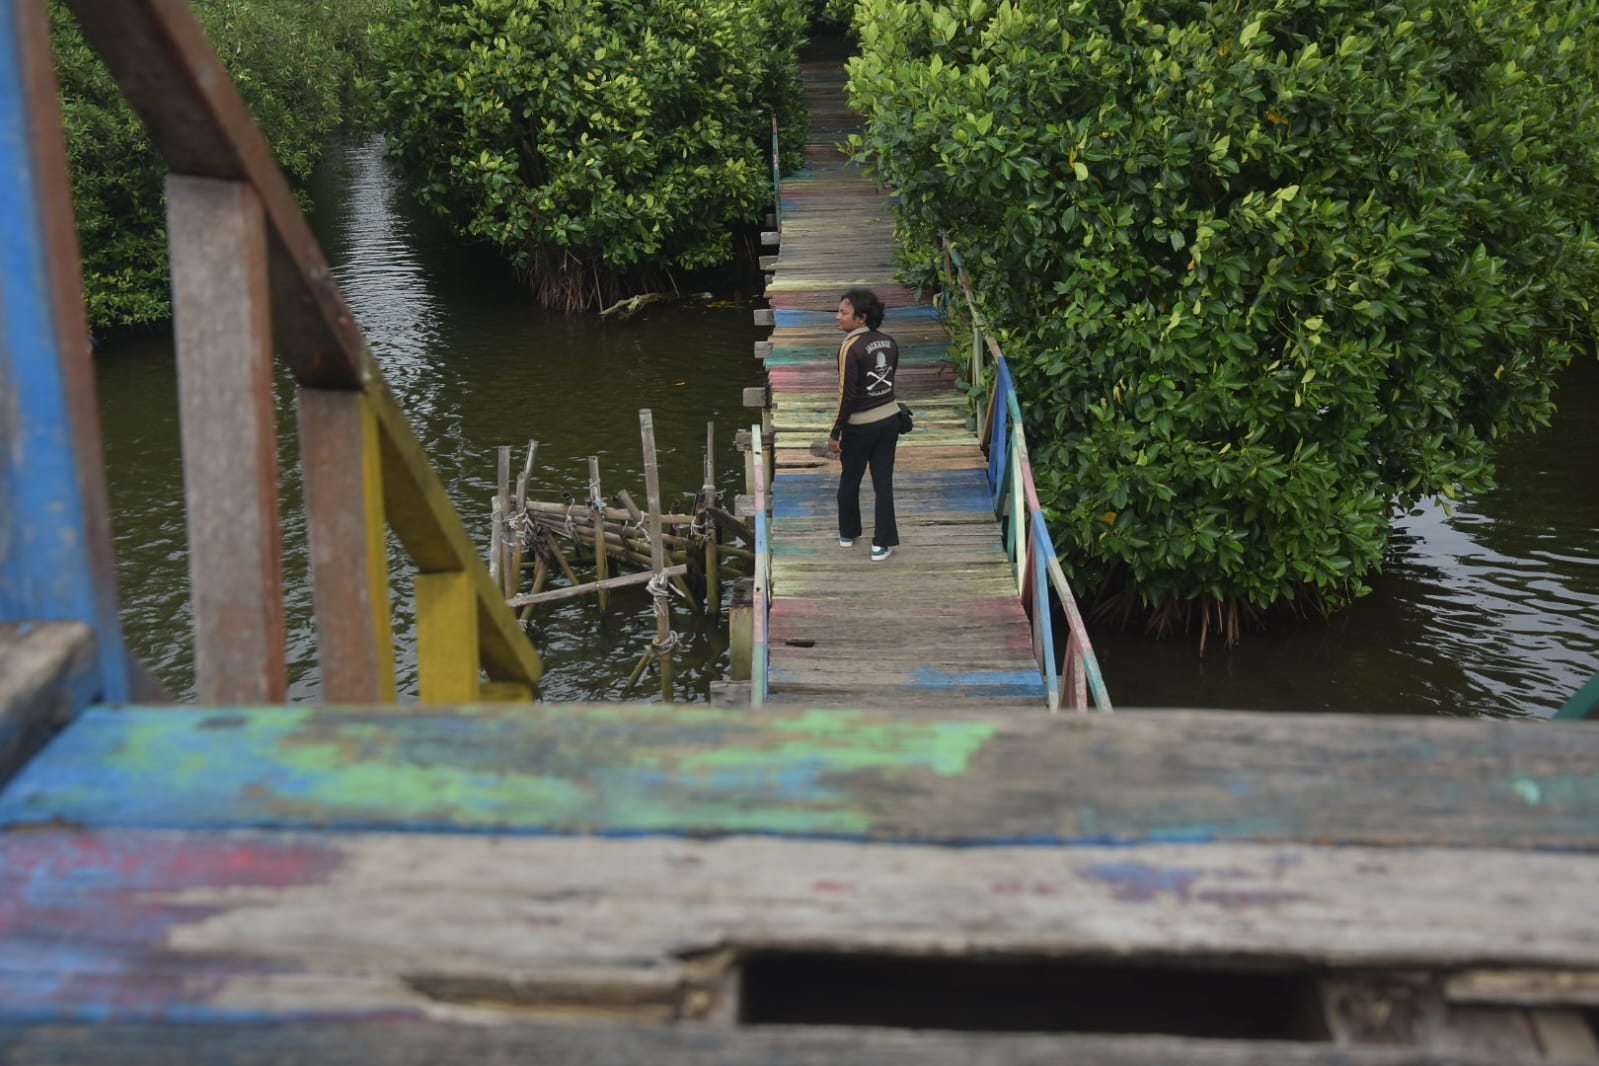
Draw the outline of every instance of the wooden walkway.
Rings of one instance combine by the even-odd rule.
[[[781,246],[768,290],[775,326],[767,356],[775,440],[769,702],[815,706],[913,699],[919,694],[1043,709],[1046,699],[1027,623],[1006,558],[985,477],[986,464],[948,353],[948,334],[931,307],[894,280],[896,245],[890,199],[835,147],[859,124],[844,102],[842,59],[830,57],[807,63],[804,73],[811,134],[804,168],[781,184]],[[899,442],[895,479],[896,510],[902,545],[885,563],[870,562],[871,479],[861,487],[867,534],[850,550],[837,545],[836,498],[839,463],[811,455],[810,443],[826,439],[836,407],[838,334],[833,315],[843,290],[856,286],[872,288],[889,308],[884,327],[902,348],[896,392],[915,411],[917,428]]]

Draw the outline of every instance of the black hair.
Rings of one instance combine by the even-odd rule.
[[[841,301],[848,300],[855,311],[865,317],[868,328],[876,331],[883,322],[886,309],[879,297],[873,291],[862,288],[853,288],[846,291],[841,297]]]

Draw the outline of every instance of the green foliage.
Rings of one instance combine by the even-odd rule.
[[[163,320],[170,315],[163,185],[166,168],[108,74],[58,0],[51,0],[50,12],[90,321],[95,329]],[[356,78],[366,60],[365,24],[385,10],[389,0],[194,0],[192,5],[290,179],[306,179],[316,164],[325,137],[337,124],[360,117],[361,101],[355,94]]]
[[[817,18],[823,24],[834,27],[847,28],[852,26],[857,0],[817,0]]]
[[[1077,587],[1119,592],[1119,608],[1137,602],[1157,619],[1213,606],[1336,605],[1366,590],[1361,580],[1381,565],[1393,509],[1488,486],[1493,439],[1547,421],[1553,377],[1591,338],[1599,253],[1593,234],[1599,130],[1595,101],[1596,0],[1246,0],[1239,4],[1178,0],[957,0],[947,3],[863,0],[850,89],[871,123],[858,149],[900,194],[901,228],[912,243],[947,234],[960,246],[1016,374],[1040,492]]]
[[[613,299],[628,275],[641,269],[702,268],[731,259],[731,226],[756,220],[771,194],[771,119],[778,117],[790,165],[798,164],[804,136],[797,58],[809,11],[797,0],[404,0],[375,42],[387,72],[380,87],[392,148],[423,202],[451,219],[463,233],[498,246],[547,305],[575,309]]]

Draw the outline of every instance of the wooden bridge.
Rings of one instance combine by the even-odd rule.
[[[1599,993],[1599,731],[1593,724],[1183,712],[1049,715],[1051,655],[1034,683],[950,684],[875,693],[893,704],[876,710],[814,709],[838,693],[773,640],[770,696],[793,707],[545,706],[524,699],[538,669],[398,414],[236,94],[181,0],[68,0],[173,166],[179,357],[202,386],[185,406],[185,443],[234,457],[205,396],[232,412],[259,402],[263,354],[282,349],[298,379],[321,564],[317,600],[328,705],[286,707],[274,692],[272,515],[262,492],[243,531],[190,527],[241,559],[256,613],[230,623],[235,648],[203,631],[219,605],[196,601],[207,670],[198,707],[162,705],[122,650],[47,33],[45,0],[0,0],[0,215],[7,228],[0,308],[0,1064],[496,1063],[1092,1063],[1107,1066],[1428,1066],[1599,1061],[1593,1028]],[[1032,620],[1008,623],[1007,646],[1047,626],[1048,557],[1001,363],[995,363],[986,477],[952,405],[920,392],[924,423],[906,449],[906,479],[977,476],[1006,523],[990,535]],[[773,408],[777,438],[771,577],[773,635],[804,633],[783,589],[803,592],[805,478],[787,441],[804,435],[804,370]],[[419,609],[431,612],[421,706],[395,706],[385,675],[388,575],[373,568],[383,520],[398,532],[418,570]],[[912,526],[899,562],[948,556],[925,526]],[[799,276],[806,207],[791,199],[784,248]],[[1068,638],[1063,705],[1093,682]],[[266,429],[247,410],[237,429],[252,456]],[[221,580],[197,557],[197,596],[212,597]]]
[[[859,124],[844,102],[844,70],[837,56],[817,56],[803,69],[811,134],[802,171],[779,181],[777,254],[767,288],[771,309],[756,312],[757,322],[775,326],[770,339],[755,348],[768,370],[770,403],[762,421],[772,452],[769,674],[755,685],[757,701],[814,706],[952,699],[990,709],[1032,710],[1061,703],[1051,616],[1057,610],[1067,621],[1068,704],[1111,707],[1092,650],[1042,524],[1020,427],[1006,402],[1008,378],[991,373],[985,418],[978,424],[950,352],[950,336],[939,309],[895,281],[896,242],[890,197],[849,160],[839,145]],[[917,428],[899,441],[894,488],[902,546],[882,564],[869,561],[864,539],[852,550],[838,547],[836,496],[838,461],[812,454],[811,444],[827,438],[838,403],[838,334],[833,314],[845,289],[859,286],[875,290],[888,308],[883,328],[900,343],[896,394],[915,411]],[[974,360],[966,377],[970,391],[982,386],[982,365]],[[870,481],[862,486],[862,512],[871,515]]]

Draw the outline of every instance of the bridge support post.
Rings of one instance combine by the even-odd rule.
[[[342,704],[393,703],[396,697],[387,548],[378,430],[369,402],[361,392],[301,387],[297,394],[297,411],[323,701]]]
[[[247,183],[172,174],[167,182],[168,224],[192,591],[197,699],[206,704],[285,702],[287,695],[286,640],[283,606],[267,235],[259,198]]]

